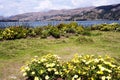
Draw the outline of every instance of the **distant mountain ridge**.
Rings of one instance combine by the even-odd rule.
[[[120,20],[120,4],[113,4],[115,5],[110,5],[95,7],[87,7],[83,8],[69,9],[56,10],[52,10],[47,12],[35,12],[20,14],[13,16],[9,16],[11,17],[7,18],[7,20],[11,20],[24,21],[49,21],[53,20],[58,21],[64,21],[62,20],[66,21],[67,19],[67,21],[71,20],[75,21],[82,20],[104,20],[102,19],[107,20],[105,19],[110,20]]]

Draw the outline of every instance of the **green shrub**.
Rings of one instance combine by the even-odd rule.
[[[3,31],[2,35],[4,40],[5,39],[14,39],[14,37],[15,37],[17,33],[16,33],[12,30],[11,30],[8,28],[7,28]]]
[[[66,33],[76,33],[76,29],[71,27],[69,27],[66,29]]]
[[[28,35],[31,37],[35,37],[36,36],[35,29],[33,28],[29,28],[28,31]]]
[[[87,30],[84,31],[80,34],[87,36],[91,36],[91,32]]]
[[[4,39],[3,38],[2,35],[3,29],[0,29],[0,40]]]
[[[64,29],[68,24],[62,23],[59,24],[55,26],[60,30]]]
[[[12,39],[16,39],[23,38],[27,37],[27,29],[23,27],[19,26],[17,27],[16,25],[15,27],[11,27],[5,28],[5,29],[2,33],[3,39],[11,40]]]
[[[66,27],[65,31],[67,32],[65,33],[76,33],[76,29],[78,26],[78,24],[76,22],[73,22],[69,23]]]
[[[119,31],[120,25],[120,24],[116,23],[112,23],[110,24],[105,24],[93,25],[91,28],[91,30],[95,30],[108,31]]]
[[[107,56],[104,58],[100,57],[96,57],[92,55],[88,55],[82,56],[75,55],[70,61],[65,61],[67,62],[60,61],[59,57],[55,55],[47,54],[49,55],[44,56],[41,58],[36,57],[34,58],[28,63],[22,67],[21,68],[22,73],[23,71],[23,76],[25,76],[29,79],[27,80],[57,80],[59,78],[66,80],[119,80],[120,78],[120,66],[116,64],[114,59],[108,56]]]
[[[43,28],[42,30],[43,27],[37,27],[35,28],[34,29],[34,30],[36,34],[37,35],[41,35],[42,33]]]
[[[70,27],[74,28],[78,27],[78,23],[76,22],[71,22],[67,25]]]
[[[84,30],[83,26],[78,26],[76,29],[77,34],[82,34],[80,33],[84,32]]]
[[[54,27],[52,27],[49,32],[49,34],[56,38],[60,38],[61,34],[60,36],[60,30],[59,32],[58,28]]]
[[[47,38],[49,35],[49,31],[48,30],[44,30],[40,33],[42,33],[41,36],[41,38]]]

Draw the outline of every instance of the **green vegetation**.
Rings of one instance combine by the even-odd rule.
[[[2,30],[0,30],[1,41],[2,40],[11,40],[23,38],[32,37],[38,37],[38,36],[42,38],[46,38],[50,36],[53,36],[55,38],[60,38],[61,36],[65,36],[68,34],[66,33],[77,34],[82,34],[80,33],[84,32],[84,27],[80,26],[75,22],[72,22],[68,24],[61,23],[63,24],[59,24],[55,26],[47,25],[49,26],[39,27],[33,28],[29,28],[22,26],[24,27],[20,26],[14,26],[8,27]]]
[[[116,23],[111,23],[113,24],[103,24],[95,25],[91,27],[92,30],[96,30],[107,31],[120,31],[120,24]]]
[[[30,37],[38,37],[38,36],[42,38],[46,38],[50,36],[54,37],[55,38],[60,38],[62,36],[69,37],[71,33],[72,34],[78,35],[82,34],[83,35],[91,36],[91,35],[90,31],[93,30],[108,31],[120,31],[120,24],[114,23],[110,24],[106,24],[92,25],[94,26],[87,28],[88,27],[79,26],[76,22],[72,22],[68,24],[62,23],[55,26],[52,26],[50,25],[42,27],[30,28],[22,26],[14,26],[8,27],[4,29],[0,29],[0,40],[10,40],[23,38]]]
[[[80,26],[75,23],[63,24],[64,23],[54,26],[49,25],[44,27],[29,28],[23,27],[11,27],[3,29],[0,29],[0,79],[3,80],[25,80],[25,77],[23,77],[21,72],[20,71],[20,67],[26,63],[24,62],[31,60],[30,58],[34,57],[32,56],[36,56],[40,57],[49,53],[51,53],[59,55],[62,59],[60,60],[68,61],[73,57],[74,53],[78,53],[80,55],[95,55],[95,57],[100,55],[103,57],[106,55],[108,55],[115,59],[115,63],[118,63],[115,65],[120,65],[120,33],[118,29],[119,28],[119,24],[118,26],[115,30],[105,31],[97,29],[89,28],[85,28],[82,26]],[[16,32],[16,34],[12,32],[12,31]],[[8,32],[9,34],[9,35],[7,34]],[[2,34],[4,33],[5,35]],[[24,32],[24,36],[23,34]]]
[[[30,80],[55,80],[59,78],[66,80],[116,80],[120,79],[120,66],[119,66],[115,63],[113,59],[108,56],[104,57],[106,58],[101,58],[100,56],[96,58],[96,57],[92,55],[92,56],[87,55],[85,56],[81,56],[75,55],[74,58],[67,62],[60,61],[59,57],[55,55],[48,54],[48,55],[41,57],[43,58],[38,58],[37,56],[34,58],[27,64],[22,67],[21,70],[22,71],[24,76],[25,76]]]

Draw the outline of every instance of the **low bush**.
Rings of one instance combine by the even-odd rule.
[[[44,30],[40,33],[42,33],[41,36],[41,38],[46,38],[50,35],[48,30]]]
[[[87,30],[84,31],[80,33],[83,35],[86,36],[91,36],[91,32]]]
[[[52,27],[49,32],[49,34],[56,38],[60,38],[61,35],[59,30],[57,29],[59,28],[53,27]]]
[[[103,24],[93,25],[91,28],[91,30],[95,30],[108,31],[119,31],[120,27],[120,24],[116,23],[112,23],[110,24]]]
[[[17,27],[16,25],[15,27],[11,27],[5,28],[5,29],[2,33],[3,40],[4,39],[9,40],[14,39],[25,38],[27,35],[27,29],[20,26]]]
[[[34,28],[34,33],[35,31],[36,35],[41,35],[42,33],[42,29],[43,31],[42,27],[38,27]]]
[[[34,28],[30,28],[28,29],[28,33],[27,37],[29,35],[31,37],[35,37],[37,35]]]
[[[76,36],[82,35],[87,36],[91,36],[92,34],[91,35],[91,30],[109,31],[120,31],[120,24],[115,23],[109,24],[104,24],[94,25],[91,27],[84,27],[79,25],[75,22],[72,22],[68,23],[62,23],[55,26],[50,25],[41,27],[34,27],[34,28],[22,26],[15,26],[9,27],[2,29],[0,29],[0,40],[10,40],[24,38],[29,37],[33,37],[40,36],[42,38],[47,38],[49,36],[53,36],[55,38],[60,38],[62,36],[68,37],[72,35],[78,35]]]
[[[83,27],[84,26],[78,26],[76,29],[77,34],[80,34],[85,31]]]
[[[82,56],[75,55],[70,61],[65,61],[67,62],[60,61],[60,58],[58,56],[49,54],[40,58],[36,57],[31,60],[30,62],[25,65],[21,67],[21,71],[23,72],[23,76],[26,76],[28,80],[57,80],[59,77],[59,79],[68,80],[119,80],[120,78],[120,66],[117,64],[116,64],[114,59],[108,56],[107,56],[104,58],[100,57],[96,57],[92,55],[88,55]]]

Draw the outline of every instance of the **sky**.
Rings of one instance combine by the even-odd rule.
[[[108,5],[112,4],[116,4],[120,3],[120,0],[0,0],[0,16],[9,16],[19,14],[31,12],[36,12],[43,11],[41,12],[45,11],[54,10],[67,9],[71,9],[84,7],[95,6]]]

